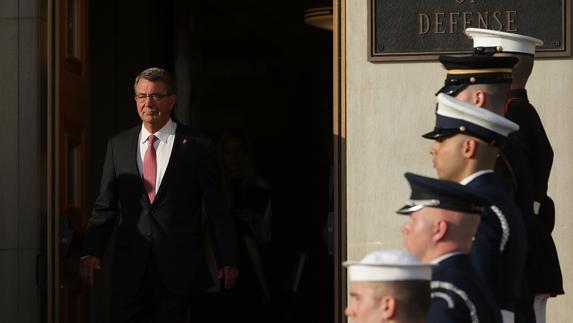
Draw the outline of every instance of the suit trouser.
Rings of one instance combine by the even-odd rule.
[[[186,321],[190,297],[187,295],[181,295],[173,293],[167,289],[161,280],[154,257],[150,256],[148,261],[146,270],[140,290],[135,295],[129,296],[120,295],[113,293],[112,297],[111,314],[113,323],[185,323]]]

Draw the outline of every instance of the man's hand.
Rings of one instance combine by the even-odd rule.
[[[218,276],[220,278],[224,278],[224,287],[225,289],[229,289],[233,288],[235,284],[239,274],[239,272],[238,268],[230,266],[226,266],[222,268],[224,269],[219,269]]]
[[[80,260],[80,264],[79,273],[81,278],[84,283],[90,287],[93,287],[94,283],[94,270],[101,270],[101,259],[97,257],[93,256],[86,256]]]

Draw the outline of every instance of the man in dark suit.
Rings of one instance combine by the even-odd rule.
[[[474,51],[477,56],[512,57],[519,60],[513,69],[511,87],[504,111],[505,117],[519,125],[521,129],[510,135],[496,166],[496,171],[506,178],[514,192],[516,202],[524,217],[529,237],[528,259],[526,267],[527,283],[526,290],[523,294],[529,296],[521,302],[522,314],[517,321],[545,323],[545,306],[547,298],[556,296],[564,293],[562,275],[555,245],[551,235],[555,220],[555,211],[552,199],[547,194],[549,177],[553,159],[553,150],[538,113],[528,99],[526,85],[533,68],[536,47],[544,45],[542,40],[524,35],[468,27],[466,34],[473,39]],[[535,297],[536,317],[533,317],[533,301]]]
[[[428,323],[469,323],[480,322],[497,323],[501,322],[500,311],[488,286],[474,268],[469,254],[472,247],[472,239],[480,222],[480,213],[490,202],[469,188],[458,183],[406,173],[412,191],[409,202],[396,213],[410,216],[402,228],[405,245],[408,251],[419,258],[421,262],[433,264],[431,288],[431,304],[427,319]]]
[[[434,130],[424,135],[425,138],[434,140],[430,147],[433,163],[439,178],[458,182],[471,188],[491,201],[492,205],[485,209],[472,246],[472,261],[478,271],[485,279],[495,297],[502,314],[504,323],[513,323],[524,275],[527,246],[527,236],[523,219],[508,189],[504,186],[503,182],[493,170],[497,159],[499,148],[505,141],[508,135],[519,128],[516,124],[492,112],[441,93],[438,97],[438,107],[436,111],[436,124]]]
[[[138,75],[134,86],[137,111],[143,123],[116,135],[109,141],[103,169],[100,192],[93,209],[85,236],[83,256],[80,265],[80,274],[86,283],[93,287],[94,272],[102,267],[101,260],[112,232],[117,226],[117,239],[114,252],[112,283],[112,322],[185,322],[190,297],[199,292],[204,285],[200,274],[203,260],[201,231],[203,226],[202,212],[203,207],[215,233],[214,237],[220,271],[225,287],[229,288],[233,286],[238,274],[237,266],[238,258],[236,233],[221,191],[216,165],[209,149],[209,142],[199,134],[172,120],[170,114],[176,102],[175,82],[167,72],[158,68],[148,68]]]

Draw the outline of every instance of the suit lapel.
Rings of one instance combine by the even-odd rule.
[[[139,141],[139,136],[141,129],[141,125],[140,125],[133,128],[126,138],[127,144],[124,146],[128,148],[125,153],[127,154],[125,160],[127,164],[128,175],[129,174],[140,178],[140,187],[141,193],[146,197],[145,199],[149,203],[145,189],[143,180],[142,175],[139,170],[137,164],[137,156]]]
[[[128,172],[131,175],[135,175],[141,178],[137,165],[137,151],[138,147],[139,133],[141,126],[132,128],[128,133],[126,137],[124,137],[126,142],[122,146],[127,148],[124,153],[126,154],[125,157],[120,159],[121,160],[125,161]],[[142,186],[143,188],[143,181]]]

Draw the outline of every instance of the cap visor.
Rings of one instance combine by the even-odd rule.
[[[406,205],[396,211],[397,214],[406,215],[408,215],[423,208],[425,206],[423,205]]]
[[[434,94],[437,96],[439,93],[443,93],[451,96],[455,96],[469,85],[467,84],[450,84],[444,86]]]
[[[459,133],[457,129],[436,129],[432,131],[422,135],[422,137],[427,139],[434,140],[441,139],[453,136]]]

